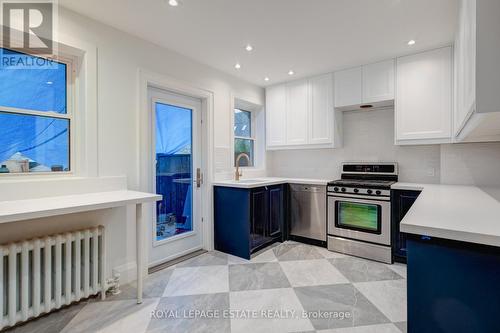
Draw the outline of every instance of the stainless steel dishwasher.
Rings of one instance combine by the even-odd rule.
[[[326,230],[326,186],[316,185],[310,185],[290,184],[290,202],[291,220],[290,235],[302,237],[322,241],[327,241]]]

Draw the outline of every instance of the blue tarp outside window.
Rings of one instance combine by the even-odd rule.
[[[69,169],[70,143],[69,134],[70,120],[51,117],[49,112],[53,112],[63,115],[67,114],[67,64],[52,61],[47,66],[47,61],[41,58],[0,48],[0,172],[34,172],[63,171]],[[22,114],[25,110],[43,113],[47,112],[47,116]],[[44,64],[39,66],[35,64]]]
[[[156,118],[156,154],[172,155],[184,152],[191,154],[191,114],[192,110],[156,102],[156,108],[155,112]]]
[[[66,89],[67,85],[66,78],[67,65],[59,62],[53,62],[54,65],[49,67],[43,66],[39,67],[35,66],[8,66],[9,62],[0,63],[0,107],[8,107],[38,111],[51,111],[62,114],[67,114],[67,106]],[[34,59],[39,58],[32,56],[23,54],[5,49],[1,49],[0,53],[2,60],[12,56],[21,59]],[[25,63],[29,62],[24,60]]]

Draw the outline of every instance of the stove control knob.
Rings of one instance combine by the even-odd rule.
[[[346,192],[346,188],[342,188],[341,190],[342,192]]]
[[[358,193],[359,191],[359,189],[354,189],[354,193]]]
[[[367,194],[371,194],[374,192],[370,189],[368,189],[367,192]]]
[[[334,187],[334,191],[337,192],[339,191],[339,188],[338,187]]]
[[[376,193],[376,195],[381,195],[381,191],[379,190],[377,190]]]

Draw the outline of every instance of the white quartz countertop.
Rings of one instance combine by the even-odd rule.
[[[125,190],[91,193],[31,199],[0,202],[0,224],[36,218],[48,217],[52,216],[82,212],[117,207],[132,204],[155,202],[162,199],[162,195]]]
[[[294,178],[268,177],[258,177],[260,178],[244,179],[244,178],[239,181],[232,180],[218,181],[213,182],[213,186],[219,186],[241,188],[252,188],[264,186],[268,186],[288,183],[293,184],[323,185],[326,186],[330,180],[322,179]]]
[[[487,245],[500,246],[500,188],[482,188],[474,186],[447,185],[427,184],[397,183],[392,186],[392,189],[409,190],[418,190],[422,192],[401,223],[401,231],[407,233]]]

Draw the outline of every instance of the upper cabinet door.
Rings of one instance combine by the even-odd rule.
[[[309,80],[310,90],[310,102],[309,125],[309,144],[331,144],[333,141],[333,131],[334,127],[333,118],[334,109],[333,104],[333,92],[332,75],[328,74],[312,78]]]
[[[286,84],[286,108],[287,112],[286,119],[286,129],[287,145],[303,145],[307,144],[308,136],[307,132],[308,128],[309,89],[307,80],[300,80]]]
[[[285,84],[266,88],[266,141],[268,147],[282,146],[286,145],[286,91]]]
[[[390,100],[394,100],[395,80],[395,64],[393,59],[390,60],[363,66],[362,70],[363,90],[363,103],[371,103]]]
[[[463,28],[463,61],[461,70],[463,71],[463,90],[462,92],[463,96],[462,105],[464,109],[463,112],[464,119],[470,112],[474,111],[474,106],[476,99],[476,1],[467,0],[464,4],[464,20],[465,20]]]
[[[350,69],[337,72],[336,71],[334,75],[335,95],[335,107],[342,107],[361,104],[362,102],[362,66]]]
[[[397,88],[395,113],[396,117],[396,143],[403,144],[442,143],[451,141],[452,105],[452,51],[451,46],[431,51],[403,57],[397,59]]]

